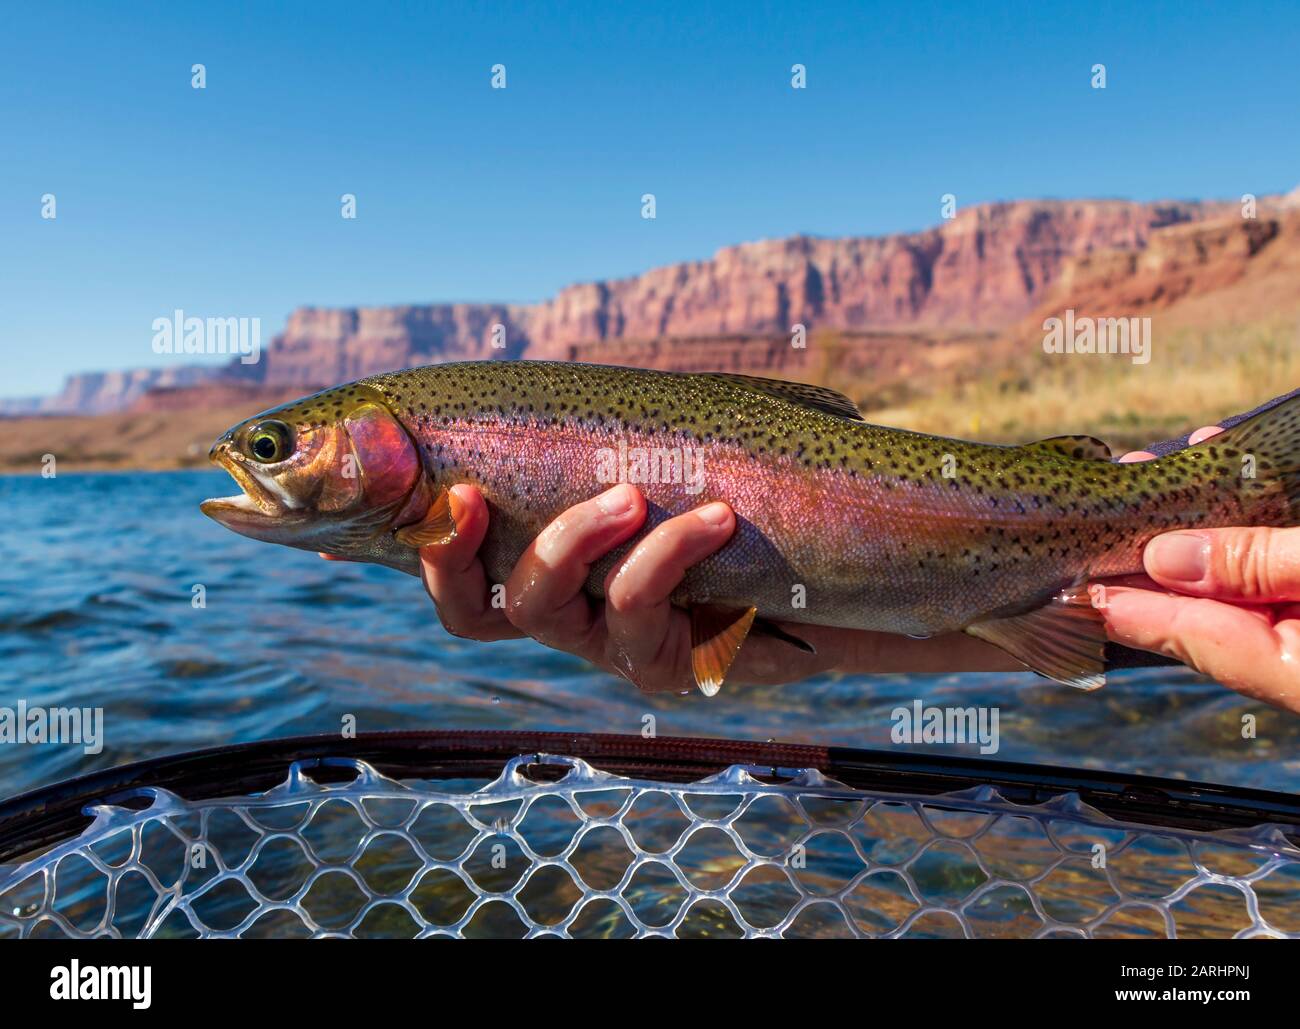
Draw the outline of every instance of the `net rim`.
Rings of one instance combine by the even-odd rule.
[[[990,786],[1012,803],[1036,806],[1070,794],[1109,817],[1143,826],[1208,832],[1276,825],[1291,842],[1300,846],[1300,795],[1152,776],[954,756],[742,740],[532,731],[458,729],[359,733],[350,739],[334,734],[305,735],[228,745],[155,757],[74,777],[0,802],[0,863],[79,835],[94,820],[86,809],[140,796],[142,788],[163,788],[191,801],[273,789],[295,762],[318,768],[323,781],[348,778],[346,768],[331,768],[325,759],[356,758],[391,778],[497,778],[507,763],[521,754],[567,754],[615,774],[677,782],[693,782],[737,764],[768,772],[775,781],[808,768],[852,788],[932,797]]]
[[[40,876],[47,905],[63,859],[81,856],[109,878],[108,934],[116,935],[114,877],[142,871],[143,827],[178,817],[200,817],[197,839],[209,848],[205,810],[236,810],[251,828],[259,810],[294,810],[295,825],[269,824],[256,829],[264,839],[296,838],[325,805],[345,796],[367,825],[362,842],[394,836],[408,840],[413,822],[429,807],[453,805],[475,829],[475,839],[459,857],[424,856],[425,870],[452,870],[475,896],[453,924],[425,920],[417,936],[462,936],[483,907],[500,902],[513,909],[529,936],[567,936],[591,901],[613,901],[641,936],[675,936],[697,903],[720,902],[746,937],[780,937],[809,907],[830,903],[848,922],[853,936],[879,935],[856,921],[846,905],[852,892],[878,876],[901,877],[916,908],[884,936],[906,935],[925,916],[957,917],[966,938],[975,935],[971,910],[1010,887],[1026,894],[1041,925],[1032,935],[1089,935],[1123,911],[1148,907],[1161,915],[1167,937],[1179,935],[1171,904],[1183,903],[1200,886],[1237,888],[1252,920],[1234,936],[1297,937],[1264,919],[1253,885],[1300,858],[1277,824],[1249,830],[1155,829],[1115,820],[1069,793],[1035,805],[1016,804],[991,786],[926,796],[858,790],[815,770],[734,765],[703,779],[680,783],[622,776],[564,754],[533,753],[513,756],[491,782],[446,794],[437,784],[390,779],[362,760],[337,756],[291,762],[286,779],[263,793],[192,802],[159,787],[141,787],[120,799],[148,801],[145,805],[95,805],[93,823],[79,835],[16,867],[0,868],[0,891]],[[313,857],[313,871],[290,898],[264,896],[248,876],[257,848],[228,868],[218,855],[219,874],[189,891],[151,881],[157,894],[140,937],[152,937],[165,923],[182,918],[205,937],[239,938],[266,914],[291,910],[316,937],[351,937],[379,907],[401,906],[418,926],[423,914],[409,894],[423,878],[416,874],[395,896],[390,888],[371,896],[342,928],[304,908],[306,896],[325,875],[347,874],[363,890],[351,858]],[[1071,860],[1071,849],[1055,837],[1056,822],[1125,834],[1113,853],[1118,857],[1147,832],[1185,847],[1196,873],[1162,899],[1124,893],[1106,864],[1100,866],[1118,900],[1084,921],[1054,914],[1033,890]],[[800,842],[838,834],[850,842],[862,868],[832,891],[799,888],[797,901],[776,925],[749,922],[733,894],[750,870],[785,867],[785,859],[740,840],[735,820],[763,798],[784,797],[803,820]],[[985,881],[954,904],[928,895],[918,879],[920,863],[933,847],[971,846],[1007,818],[1038,823],[1056,848],[1056,859],[1033,874],[993,870],[977,857]],[[614,826],[636,857],[616,885],[582,886],[583,896],[560,922],[532,918],[521,895],[540,870],[561,866],[577,881],[568,860],[587,833]],[[927,840],[905,859],[868,857],[851,835],[852,825],[882,807],[914,812],[928,831]],[[624,821],[638,797],[668,795],[692,824],[667,851],[639,849]],[[723,886],[693,883],[676,860],[697,834],[717,829],[731,838],[745,862]],[[510,836],[530,865],[509,889],[485,886],[475,891],[461,864],[488,837]],[[670,923],[644,922],[624,894],[636,872],[651,865],[668,867],[686,896]],[[540,789],[545,800],[561,799],[583,822],[562,853],[534,852],[521,826]],[[196,906],[207,891],[238,881],[258,902],[236,925],[212,928]],[[1217,842],[1263,855],[1268,859],[1244,876],[1223,874],[1196,856],[1197,845]],[[126,832],[132,840],[131,860],[120,866],[87,851]],[[368,800],[414,802],[399,825],[361,812]],[[807,807],[808,802],[849,801],[854,808],[845,824],[827,824]],[[54,910],[23,916],[34,926],[51,921],[72,937],[101,933],[102,925],[86,931]],[[933,820],[942,812],[985,816],[979,831],[949,831]],[[579,796],[608,794],[611,789],[625,794],[613,813],[584,812]],[[695,802],[708,794],[743,800],[729,813],[697,813]],[[514,815],[491,822],[475,809],[504,802],[523,803]]]

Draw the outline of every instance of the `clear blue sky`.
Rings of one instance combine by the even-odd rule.
[[[532,302],[572,282],[629,274],[741,241],[796,233],[874,234],[935,224],[944,192],[965,203],[1035,196],[1214,197],[1285,191],[1300,183],[1300,21],[1292,4],[1079,3],[1069,12],[1041,4],[681,4],[641,13],[624,4],[295,4],[160,4],[6,4],[0,43],[0,396],[53,392],[67,371],[154,365],[151,322],[178,307],[196,316],[259,316],[268,339],[294,306],[498,299]],[[339,195],[358,196],[358,219],[340,218]],[[643,192],[658,196],[657,220],[639,217]],[[57,221],[39,218],[43,193],[57,195]],[[807,65],[808,89],[790,89],[790,66]],[[491,65],[506,65],[508,89],[489,89]],[[1090,89],[1090,67],[1107,64],[1107,90]],[[190,65],[206,64],[207,89],[190,88]]]

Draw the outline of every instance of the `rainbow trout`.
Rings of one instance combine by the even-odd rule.
[[[650,513],[643,531],[593,568],[585,589],[599,598],[606,574],[654,525],[710,500],[724,500],[736,511],[737,531],[723,549],[691,568],[672,600],[691,613],[696,684],[712,696],[751,628],[806,646],[771,623],[805,623],[925,637],[958,629],[995,644],[1044,676],[1086,690],[1104,684],[1104,623],[1087,590],[1091,580],[1143,571],[1142,548],[1153,535],[1177,528],[1296,524],[1300,519],[1300,397],[1276,406],[1199,445],[1147,463],[1115,464],[1104,444],[1087,436],[1058,437],[1016,447],[976,444],[866,424],[851,400],[829,389],[741,375],[668,373],[569,363],[496,361],[437,365],[368,377],[268,411],[233,427],[215,443],[210,457],[231,472],[244,494],[205,502],[202,511],[250,538],[382,564],[418,576],[418,547],[451,540],[456,530],[446,491],[457,482],[476,485],[490,507],[490,528],[480,553],[491,581],[503,582],[528,543],[564,510],[622,480],[638,484]]]

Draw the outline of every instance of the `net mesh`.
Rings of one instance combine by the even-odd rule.
[[[136,790],[137,802],[89,809],[95,820],[81,835],[0,872],[0,936],[39,937],[709,936],[1300,937],[1300,853],[1276,826],[1208,834],[1116,822],[1068,794],[1036,807],[1013,804],[988,787],[934,797],[864,791],[824,778],[819,772],[734,766],[705,780],[681,784],[616,776],[575,758],[533,754],[512,759],[495,781],[396,781],[351,758],[320,762],[355,773],[350,782],[317,782],[305,766],[293,764],[284,783],[263,794],[189,802],[163,789]],[[541,776],[538,767],[558,765],[563,777]]]

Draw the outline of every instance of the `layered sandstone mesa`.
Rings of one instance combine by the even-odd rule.
[[[126,413],[135,414],[220,410],[237,408],[247,411],[266,410],[301,397],[304,387],[295,384],[278,386],[225,380],[217,380],[184,387],[163,387],[150,390],[126,408]]]
[[[1153,233],[1143,250],[1111,250],[1081,256],[1064,265],[1056,286],[1010,334],[1026,340],[1041,336],[1044,319],[1061,316],[1067,308],[1082,316],[1107,317],[1158,315],[1165,330],[1187,325],[1205,329],[1228,324],[1252,324],[1271,318],[1300,318],[1300,208],[1286,200],[1261,209],[1256,218],[1241,218],[1239,211],[1192,224],[1168,226]]]
[[[873,238],[824,239],[804,236],[725,247],[710,260],[676,264],[626,279],[570,287],[533,310],[529,318],[527,358],[564,357],[571,346],[600,340],[719,337],[737,334],[789,333],[792,325],[849,330],[912,329],[994,330],[1009,325],[1031,310],[1053,284],[1068,260],[1094,251],[1142,248],[1156,229],[1221,212],[1226,205],[1187,203],[1138,204],[1122,201],[1043,201],[983,205],[960,211],[952,221],[924,232]]]
[[[291,314],[283,332],[270,342],[260,364],[246,366],[249,376],[269,385],[294,384],[303,386],[333,384],[396,368],[445,361],[520,357],[525,342],[519,306],[488,304],[437,304],[343,309],[301,308]]]
[[[152,389],[184,387],[199,384],[223,373],[220,366],[177,365],[173,367],[132,369],[115,371],[78,373],[68,376],[60,393],[44,399],[32,409],[22,413],[64,413],[97,414],[123,410]],[[0,413],[11,413],[1,408]]]

